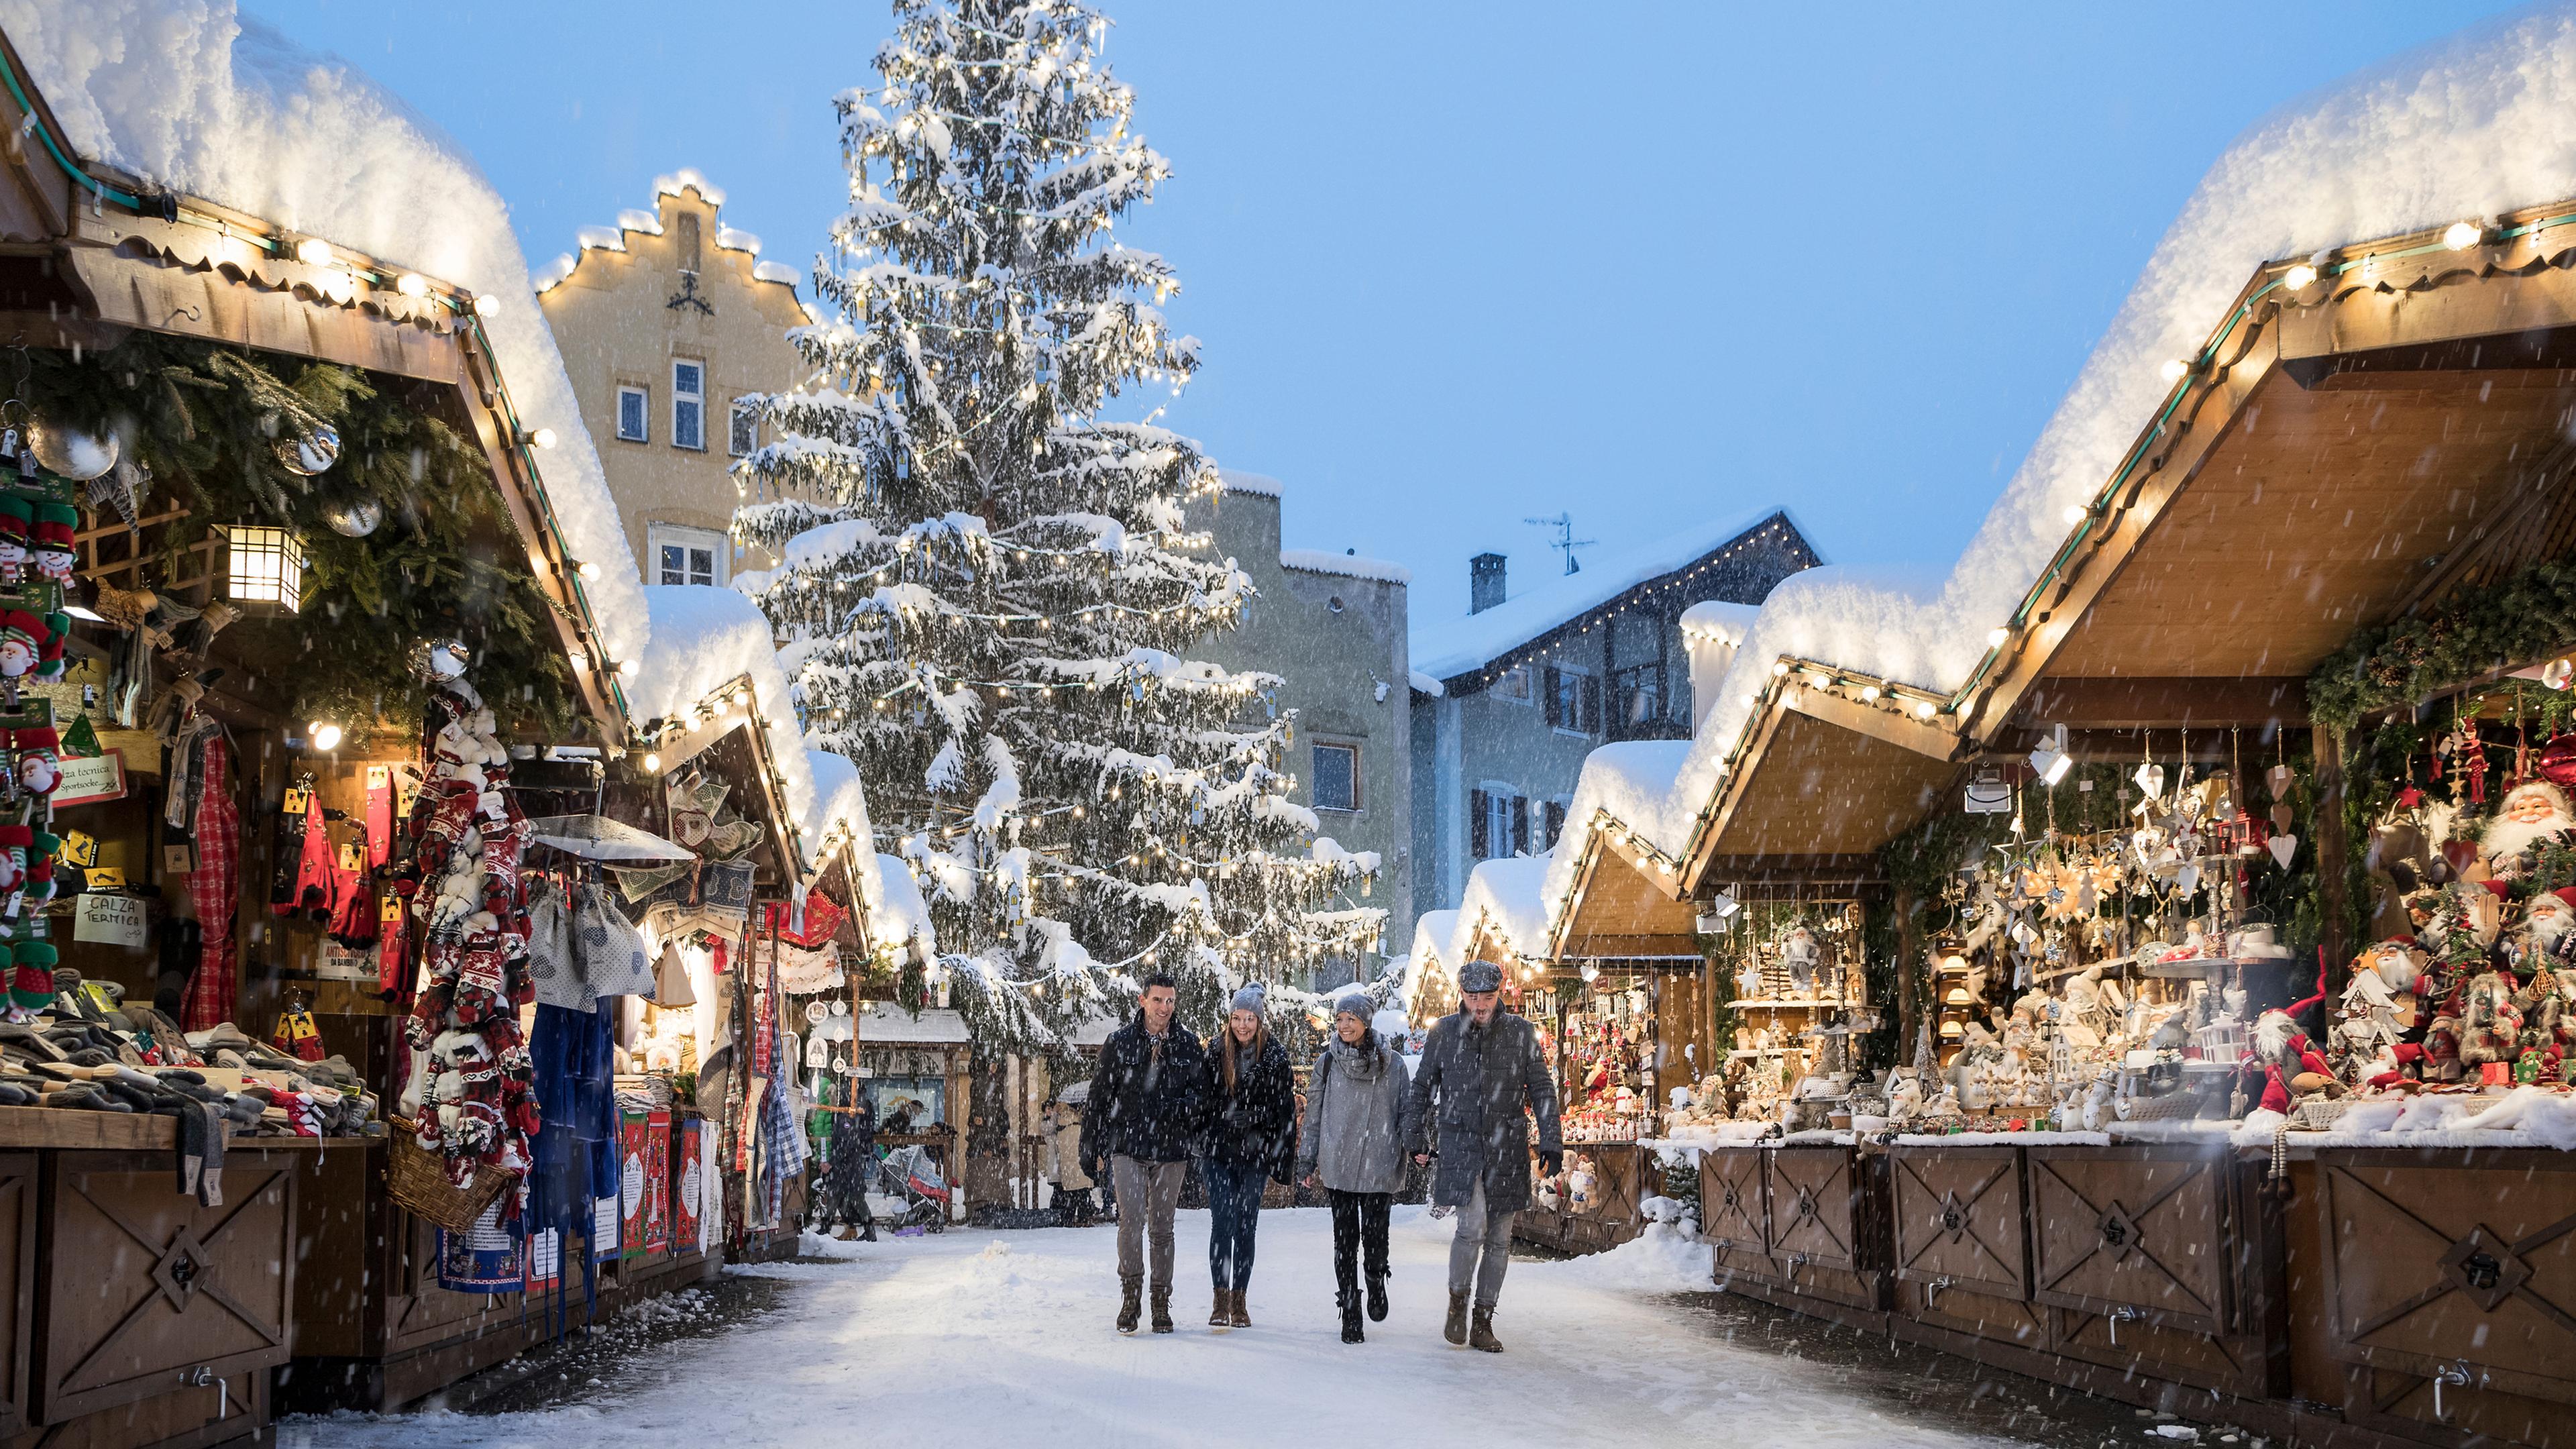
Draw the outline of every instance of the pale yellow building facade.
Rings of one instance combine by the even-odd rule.
[[[654,209],[621,212],[616,227],[583,227],[578,247],[538,273],[539,304],[556,339],[646,583],[725,585],[739,568],[757,566],[732,546],[726,530],[741,496],[728,470],[765,438],[744,397],[794,388],[803,377],[802,363],[783,333],[808,321],[792,268],[758,259],[759,239],[721,223],[722,191],[691,170],[656,179]]]

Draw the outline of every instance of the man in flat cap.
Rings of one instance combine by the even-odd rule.
[[[1558,1096],[1533,1025],[1499,1008],[1503,969],[1492,962],[1470,961],[1460,968],[1461,1009],[1434,1024],[1411,1085],[1409,1120],[1417,1123],[1416,1161],[1431,1161],[1422,1148],[1437,1148],[1431,1200],[1458,1210],[1449,1271],[1450,1306],[1443,1332],[1449,1343],[1499,1353],[1491,1322],[1508,1262],[1514,1215],[1529,1203],[1531,1178],[1528,1115],[1537,1116],[1541,1162],[1551,1176],[1562,1168]]]

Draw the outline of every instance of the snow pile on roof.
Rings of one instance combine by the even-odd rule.
[[[544,486],[574,556],[601,564],[600,577],[584,582],[604,641],[615,657],[634,657],[645,644],[645,615],[631,553],[551,333],[530,297],[530,277],[503,202],[469,157],[437,128],[345,61],[304,51],[227,0],[0,0],[0,24],[79,154],[497,300],[497,312],[483,321],[513,402],[526,427],[553,429],[559,444],[544,456]]]
[[[531,277],[532,290],[542,294],[559,285],[571,275],[577,265],[576,258],[570,253],[559,253],[555,258],[535,269]]]
[[[1415,691],[1433,697],[1440,697],[1446,694],[1443,682],[1417,669],[1410,669],[1408,673],[1408,684]]]
[[[872,831],[857,765],[843,756],[810,748],[803,751],[814,786],[813,810],[798,820],[805,837],[818,852],[836,830],[845,830],[854,840],[864,843],[871,839]],[[870,851],[863,849],[853,855],[852,870],[854,876],[874,866]]]
[[[1742,643],[1761,610],[1761,606],[1710,600],[1691,605],[1680,617],[1680,625],[1686,636],[1695,633],[1713,635],[1730,644]]]
[[[650,622],[651,645],[625,683],[630,715],[639,722],[668,717],[693,721],[698,704],[739,679],[749,676],[754,716],[767,716],[766,749],[783,782],[779,793],[811,866],[822,847],[823,833],[835,818],[865,821],[864,801],[851,802],[844,792],[857,784],[854,769],[846,780],[831,774],[832,793],[820,789],[811,759],[799,733],[789,685],[779,665],[767,618],[747,599],[729,589],[686,585],[639,587]]]
[[[857,1015],[856,1038],[859,1046],[875,1044],[938,1044],[961,1045],[970,1041],[961,1011],[933,1008],[914,1014],[891,1002],[871,1002]]]
[[[1580,573],[1560,576],[1483,611],[1462,618],[1420,623],[1412,631],[1411,652],[1419,669],[1445,680],[1463,675],[1635,587],[1685,567],[1777,517],[1799,527],[1785,508],[1767,507],[1752,515],[1716,521],[1677,531],[1662,540],[1586,566]]]
[[[1393,562],[1347,554],[1333,554],[1325,551],[1301,549],[1281,549],[1278,560],[1283,568],[1337,575],[1409,586],[1410,570]]]
[[[1284,484],[1276,477],[1227,468],[1219,468],[1219,477],[1226,492],[1278,498],[1283,494]]]
[[[627,252],[623,230],[617,227],[583,226],[576,230],[577,245],[584,251],[597,250]]]
[[[716,245],[721,249],[740,251],[756,256],[762,249],[761,239],[755,234],[729,226],[719,225],[716,236]]]
[[[620,211],[617,218],[619,230],[636,232],[657,236],[665,234],[656,213],[639,209],[628,208]]]
[[[1553,859],[1553,852],[1532,857],[1496,858],[1479,863],[1470,874],[1449,948],[1442,959],[1453,965],[1466,959],[1479,928],[1518,955],[1541,956],[1547,951],[1550,914],[1542,897],[1542,887]]]
[[[654,186],[656,195],[678,196],[684,188],[694,188],[705,201],[720,208],[726,201],[725,191],[709,182],[699,171],[691,167],[682,167],[672,173],[656,176]]]
[[[778,283],[794,287],[801,280],[800,275],[792,266],[772,260],[762,260],[755,263],[752,272],[755,280]]]
[[[1410,1010],[1425,979],[1436,972],[1454,968],[1456,963],[1448,954],[1460,913],[1453,909],[1423,912],[1416,920],[1412,947],[1407,956],[1395,999],[1406,1011]]]
[[[873,890],[864,895],[871,944],[915,947],[924,960],[936,958],[936,937],[927,904],[907,863],[897,856],[876,854],[868,858]]]

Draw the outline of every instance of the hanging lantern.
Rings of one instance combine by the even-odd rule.
[[[299,609],[305,557],[300,538],[288,529],[262,525],[226,525],[224,531],[226,546],[225,598],[236,603],[274,606],[279,612],[294,613]]]
[[[312,431],[298,438],[277,440],[274,447],[281,466],[300,476],[312,476],[328,470],[336,462],[341,450],[341,441],[335,429],[326,424],[317,424]]]

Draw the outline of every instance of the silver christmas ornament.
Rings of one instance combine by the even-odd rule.
[[[383,522],[384,510],[380,502],[371,498],[355,498],[327,506],[322,513],[323,521],[336,532],[351,538],[362,538],[372,533]]]
[[[110,471],[117,463],[121,447],[116,435],[95,436],[65,427],[38,422],[30,425],[27,444],[41,467],[70,481],[87,481]]]
[[[341,442],[336,430],[326,424],[317,424],[310,433],[298,438],[277,440],[274,446],[281,466],[300,476],[312,476],[328,470],[336,462],[341,450]]]

